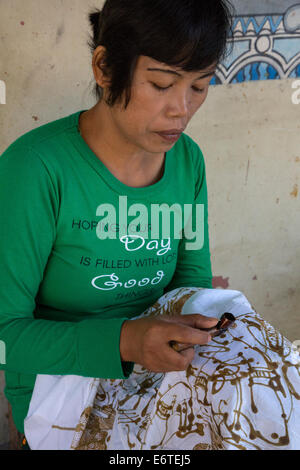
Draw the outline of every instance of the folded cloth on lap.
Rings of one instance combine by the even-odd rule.
[[[154,373],[136,363],[129,379],[107,379],[72,376],[60,376],[38,375],[24,426],[26,437],[31,450],[87,450],[91,449],[114,450],[154,450],[158,449],[195,450],[300,450],[300,356],[291,343],[259,315],[240,291],[231,290],[185,287],[175,289],[159,298],[156,303],[136,318],[145,316],[201,313],[203,315],[220,318],[224,312],[231,312],[236,318],[234,326],[206,345],[196,346],[194,359],[185,372]]]

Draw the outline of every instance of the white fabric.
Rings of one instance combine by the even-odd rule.
[[[74,376],[60,376],[38,375],[36,381],[27,417],[24,422],[25,435],[32,450],[99,449],[113,450],[181,449],[268,450],[300,450],[300,356],[290,342],[268,323],[263,320],[241,292],[233,290],[192,288],[177,288],[158,299],[157,303],[137,317],[167,314],[188,314],[197,313],[218,318],[225,312],[230,312],[237,318],[234,327],[205,346],[195,346],[195,358],[186,371],[164,373],[154,373],[137,364],[128,380],[115,380]]]

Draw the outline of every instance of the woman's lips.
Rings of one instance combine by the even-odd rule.
[[[179,139],[182,134],[183,133],[177,134],[167,134],[157,133],[158,135],[166,141],[169,142],[175,142]]]

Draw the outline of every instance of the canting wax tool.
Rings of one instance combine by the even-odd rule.
[[[211,337],[213,338],[218,336],[225,332],[228,328],[230,328],[236,319],[233,314],[229,313],[230,312],[225,312],[221,317],[219,321],[216,326],[209,328],[198,328],[202,331],[211,332]],[[175,351],[180,352],[191,347],[195,346],[196,345],[190,344],[190,345],[182,343],[179,343],[175,341],[170,341],[169,343],[170,345]]]

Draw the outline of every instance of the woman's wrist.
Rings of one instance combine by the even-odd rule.
[[[133,362],[132,359],[129,346],[130,344],[130,320],[125,320],[127,321],[124,321],[121,328],[120,339],[120,353],[121,361],[126,362]]]

